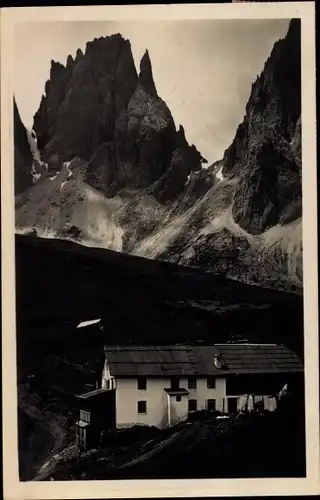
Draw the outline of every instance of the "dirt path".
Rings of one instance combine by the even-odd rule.
[[[33,479],[35,481],[39,481],[43,480],[50,479],[50,474],[56,473],[57,468],[61,462],[65,462],[72,459],[76,457],[78,453],[78,450],[76,444],[72,443],[61,451],[50,456],[40,468],[37,473]]]

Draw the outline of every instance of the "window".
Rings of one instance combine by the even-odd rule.
[[[146,377],[139,377],[137,383],[138,381],[138,389],[141,390],[146,390],[147,386],[147,381]]]
[[[188,388],[191,389],[196,389],[197,385],[197,381],[195,377],[190,377],[188,380]]]
[[[91,415],[89,411],[81,410],[80,411],[80,420],[87,423],[91,423],[90,422]]]
[[[174,389],[179,389],[179,387],[180,379],[178,378],[172,378],[171,381],[171,388]]]
[[[147,402],[145,401],[138,401],[138,413],[141,414],[146,414],[147,412]]]
[[[207,378],[207,388],[209,388],[214,389],[215,387],[215,379],[214,377],[211,377]]]
[[[107,388],[109,391],[110,387],[110,381],[108,378],[107,383]]]
[[[176,401],[179,402],[181,402],[181,395],[177,395],[176,397]]]
[[[197,411],[197,400],[191,399],[188,402],[188,408],[189,412],[196,411]]]
[[[207,402],[207,410],[210,411],[215,411],[216,409],[216,400],[214,399],[208,399]]]

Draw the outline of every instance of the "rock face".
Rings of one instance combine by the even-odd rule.
[[[277,41],[261,73],[253,84],[246,108],[243,122],[238,126],[233,142],[225,152],[223,159],[208,169],[207,174],[212,173],[214,178],[212,185],[202,198],[198,197],[184,219],[181,229],[177,230],[176,219],[171,220],[167,227],[168,242],[164,248],[154,237],[149,237],[147,244],[142,242],[137,251],[141,256],[145,253],[152,257],[204,268],[210,271],[238,279],[280,288],[302,289],[302,174],[301,151],[301,85],[300,20],[292,20],[285,38]],[[161,228],[162,239],[165,233]],[[159,253],[155,250],[158,245]]]
[[[229,175],[241,175],[241,181],[234,195],[233,215],[236,222],[250,233],[259,234],[278,223],[284,223],[301,216],[301,84],[300,53],[300,20],[292,20],[286,37],[275,44],[262,72],[254,82],[243,122],[239,125],[233,142],[224,155],[224,172]]]
[[[33,157],[31,152],[26,129],[23,124],[14,98],[14,182],[15,194],[17,195],[32,186],[33,181],[31,172],[33,161]]]
[[[34,127],[42,160],[46,167],[34,187],[16,197],[16,225],[18,233],[36,229],[38,235],[73,240],[88,246],[98,246],[154,259],[158,259],[201,268],[231,278],[271,287],[302,290],[301,142],[300,21],[292,20],[286,37],[276,43],[261,73],[253,84],[242,123],[238,127],[233,141],[222,159],[207,168],[203,166],[206,161],[193,145],[188,145],[183,127],[176,128],[169,108],[158,94],[148,51],[141,59],[139,74],[135,68],[130,43],[118,34],[87,43],[85,54],[78,50],[75,60],[69,55],[66,66],[52,62],[50,81],[46,83],[46,93],[34,118]]]
[[[39,109],[34,118],[34,129],[37,133],[39,150],[42,150],[42,158],[47,161],[52,154],[58,153],[63,161],[67,161],[76,156],[89,160],[101,143],[112,140],[114,135],[114,122],[121,112],[126,106],[136,86],[137,77],[129,41],[125,40],[118,34],[107,38],[95,39],[87,44],[85,54],[78,50],[75,59],[68,57],[66,67],[52,60],[51,66],[50,77],[45,87],[46,94],[42,99]]]
[[[182,128],[177,132],[169,109],[164,101],[158,96],[154,82],[149,54],[147,50],[141,60],[139,76],[136,71],[129,41],[118,34],[105,38],[96,39],[87,44],[85,54],[79,51],[74,61],[70,55],[65,66],[52,61],[50,79],[46,84],[46,96],[42,98],[40,107],[34,118],[34,129],[37,134],[39,147],[42,151],[42,159],[50,162],[53,155],[58,155],[60,162],[70,161],[76,156],[89,161],[88,169],[85,181],[108,197],[113,196],[123,189],[139,189],[150,188],[150,192],[163,201],[173,198],[176,193],[181,191],[191,170],[199,170],[203,159],[196,149],[188,145]]]

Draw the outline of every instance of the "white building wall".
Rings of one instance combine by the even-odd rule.
[[[237,407],[240,411],[244,404],[245,396],[226,396],[226,379],[222,377],[215,378],[215,388],[207,388],[207,377],[201,377],[197,378],[196,389],[188,388],[188,378],[180,378],[179,388],[185,388],[189,393],[188,397],[182,396],[182,402],[177,402],[173,395],[170,399],[164,389],[170,388],[170,378],[147,378],[147,390],[138,390],[137,378],[120,378],[116,379],[110,375],[110,371],[106,362],[102,376],[102,388],[107,389],[116,389],[116,424],[118,428],[129,427],[135,425],[146,425],[164,428],[186,418],[188,414],[188,400],[193,399],[197,401],[197,410],[199,411],[207,409],[207,400],[212,399],[216,400],[216,410],[222,412],[228,412],[228,397],[237,399]],[[272,411],[277,407],[274,401],[265,397],[264,400],[266,410]],[[146,414],[138,413],[138,401],[146,401],[147,405],[147,410]],[[171,418],[174,422],[169,423],[169,398],[171,405],[174,404],[170,411]],[[262,397],[256,396],[255,401]]]
[[[202,377],[197,379],[197,385],[196,389],[188,389],[188,379],[186,378],[181,379],[180,383],[180,387],[188,390],[189,394],[188,399],[197,399],[197,410],[203,410],[207,409],[207,399],[216,399],[216,410],[223,412],[223,400],[226,396],[226,379],[221,377],[215,379],[215,388],[207,388],[207,378]]]
[[[163,390],[170,387],[170,379],[151,378],[147,379],[147,386],[146,390],[138,390],[137,379],[131,378],[118,378],[116,384],[116,421],[118,427],[125,427],[137,424],[150,425],[154,425],[160,427],[165,427],[169,425],[168,418],[168,402],[167,393]],[[188,398],[182,397],[182,401],[178,403],[172,400],[174,404],[174,419],[177,423],[178,414],[182,420],[187,417],[188,410],[186,410],[187,403],[186,399],[197,399],[197,410],[202,410],[207,408],[207,399],[216,399],[216,409],[223,412],[223,400],[225,396],[226,384],[224,378],[217,378],[215,388],[207,388],[207,380],[205,377],[197,379],[197,389],[188,389],[188,378],[181,378],[179,386],[188,390],[190,394]],[[137,404],[139,400],[147,402],[147,414],[139,414]]]
[[[167,393],[163,390],[170,387],[170,379],[151,378],[147,379],[147,386],[146,390],[138,390],[137,379],[131,378],[118,378],[116,386],[116,422],[118,428],[125,427],[129,427],[133,425],[146,425],[164,428],[168,426],[168,408]],[[138,401],[147,401],[147,414],[138,414]]]
[[[180,401],[177,401],[176,396],[167,394],[168,414],[168,425],[171,426],[175,425],[182,421],[186,420],[188,416],[188,395],[180,395]]]

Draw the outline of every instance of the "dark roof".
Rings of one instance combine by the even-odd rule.
[[[116,376],[159,376],[163,377],[178,376],[208,376],[217,376],[229,373],[282,373],[303,371],[303,366],[296,354],[284,346],[260,344],[231,344],[217,344],[213,346],[198,346],[184,345],[162,346],[105,346],[105,352],[111,375]],[[213,361],[216,354],[221,356],[222,368],[216,368]]]
[[[188,395],[189,393],[186,389],[182,388],[176,389],[166,388],[168,389],[163,389],[170,395]]]
[[[250,373],[248,372],[265,373],[279,372],[286,373],[303,371],[303,364],[295,353],[285,346],[281,345],[261,344],[215,344],[222,358],[229,370],[233,372]]]

